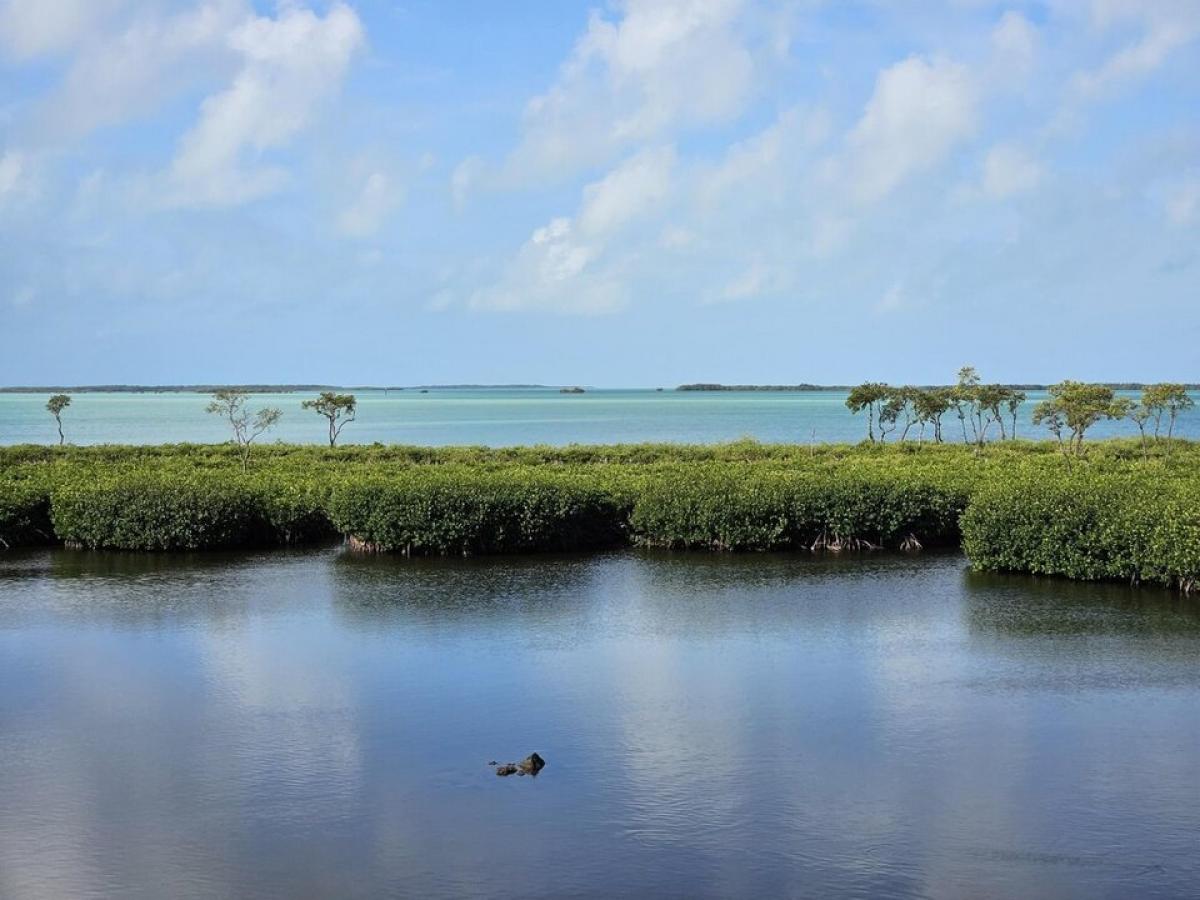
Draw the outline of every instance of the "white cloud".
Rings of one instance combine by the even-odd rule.
[[[173,189],[170,202],[177,205],[222,206],[242,203],[278,189],[288,177],[284,168],[254,161],[263,151],[283,146],[308,124],[317,106],[338,89],[350,61],[363,42],[363,29],[354,11],[339,2],[322,19],[311,11],[285,6],[277,18],[254,17],[233,29],[228,42],[244,62],[229,88],[208,98],[202,103],[200,119],[180,141],[168,175]]]
[[[575,243],[572,235],[573,225],[569,219],[562,217],[553,220],[546,226],[535,230],[528,245],[539,250],[539,272],[544,281],[551,283],[566,281],[580,274],[596,253],[594,249]]]
[[[0,52],[9,57],[21,61],[48,54],[64,52],[77,45],[87,37],[102,20],[126,4],[121,0],[0,0]]]
[[[586,235],[603,235],[660,204],[669,191],[671,175],[675,162],[675,150],[671,147],[652,148],[637,154],[599,181],[586,187],[583,192],[583,205],[578,218],[579,230]]]
[[[572,220],[561,216],[535,230],[508,268],[498,286],[475,292],[470,301],[471,307],[503,311],[538,309],[564,313],[594,314],[613,311],[625,305],[627,294],[618,280],[605,273],[588,268],[600,253],[600,248],[581,242],[575,234]]]
[[[389,216],[403,200],[404,190],[391,175],[375,169],[366,176],[356,196],[339,214],[337,224],[341,232],[352,237],[367,237],[377,232]]]
[[[0,158],[0,200],[6,195],[16,191],[24,168],[23,155],[16,151],[7,151]]]
[[[592,314],[616,310],[625,305],[628,293],[620,273],[621,262],[611,259],[610,246],[620,230],[658,209],[670,192],[676,152],[670,147],[657,147],[635,154],[601,179],[583,188],[580,210],[574,219],[560,216],[534,231],[507,269],[498,286],[477,292],[471,299],[471,306],[500,310],[545,309],[559,312]]]
[[[1200,3],[1195,0],[1158,0],[1151,2],[1136,0],[1093,0],[1091,7],[1093,21],[1101,30],[1132,21],[1142,32],[1140,38],[1112,54],[1098,68],[1078,73],[1074,80],[1075,90],[1084,97],[1092,98],[1113,92],[1126,83],[1149,74],[1158,69],[1177,50],[1195,40],[1200,34]]]
[[[702,205],[715,209],[725,207],[738,195],[751,190],[765,197],[778,196],[781,192],[803,180],[806,164],[812,152],[825,142],[830,132],[829,115],[823,110],[810,111],[797,108],[789,108],[780,113],[774,122],[756,134],[730,145],[717,165],[702,166],[698,176],[697,197]]]
[[[983,164],[982,185],[985,195],[999,199],[1034,189],[1040,183],[1043,173],[1041,164],[1020,148],[1012,145],[1001,145],[991,149],[986,156]]]
[[[755,260],[747,269],[726,284],[721,290],[719,299],[726,300],[740,300],[753,298],[768,289],[771,278],[771,272],[762,260]]]
[[[697,238],[695,233],[690,229],[678,226],[669,226],[664,228],[659,237],[659,246],[667,250],[684,250],[694,245]]]
[[[853,193],[863,203],[883,198],[910,176],[933,167],[944,159],[954,147],[973,133],[976,125],[976,92],[967,67],[946,59],[928,60],[914,55],[885,69],[878,76],[873,94],[867,104],[863,115],[847,139],[853,158],[850,174]]]
[[[1036,52],[1038,37],[1037,29],[1021,13],[1010,10],[1003,15],[991,34],[991,41],[994,58],[992,65],[998,69],[997,76],[1008,80],[1024,78],[1032,66]]]
[[[242,0],[209,0],[194,8],[167,17],[144,12],[123,27],[113,31],[97,27],[84,37],[60,85],[40,104],[35,123],[41,138],[55,141],[82,136],[97,128],[117,124],[150,112],[179,90],[220,73],[234,58],[227,41],[228,34],[248,17]]]
[[[743,0],[625,0],[620,18],[613,21],[596,12],[560,73],[559,79],[547,92],[532,99],[526,109],[523,140],[506,165],[506,177],[520,181],[549,174],[568,174],[580,167],[603,162],[635,142],[658,139],[675,128],[723,122],[741,112],[753,82],[754,58],[737,26]]]
[[[451,176],[451,193],[455,207],[460,210],[464,207],[470,193],[486,169],[484,161],[479,156],[471,156],[459,163],[455,168]]]
[[[1194,176],[1175,183],[1169,186],[1169,192],[1165,202],[1165,207],[1168,219],[1174,226],[1186,226],[1196,221],[1200,216],[1200,176]]]

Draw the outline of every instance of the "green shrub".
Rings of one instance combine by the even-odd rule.
[[[328,504],[331,487],[328,481],[297,476],[272,475],[253,477],[250,489],[256,504],[261,527],[270,543],[293,545],[332,539],[337,533],[328,515]]]
[[[468,472],[441,473],[429,472],[385,480],[346,483],[335,488],[329,504],[330,517],[339,531],[370,549],[420,554],[464,554],[543,550],[569,550],[617,544],[621,539],[621,523],[617,505],[606,492],[590,485],[519,471],[502,475]]]
[[[324,495],[303,483],[264,483],[238,478],[236,474],[170,476],[159,473],[133,472],[92,480],[81,480],[57,486],[52,493],[50,510],[55,534],[67,544],[91,548],[158,550],[192,550],[297,543],[329,536],[333,533],[324,510]]]
[[[261,543],[263,539],[260,517],[252,494],[241,484],[197,478],[186,480],[144,475],[59,486],[52,495],[51,512],[56,534],[68,544],[92,549],[183,550],[225,548]]]
[[[896,477],[879,473],[822,471],[803,473],[726,466],[678,474],[648,484],[638,497],[630,521],[635,541],[648,546],[729,550],[765,550],[802,547],[897,547],[912,535],[921,545],[950,543],[957,537],[957,519],[968,497],[965,491],[921,476]]]
[[[701,470],[694,472],[676,472],[646,485],[637,498],[631,514],[630,527],[635,541],[643,545],[680,549],[699,548],[730,550],[762,550],[777,549],[793,545],[795,537],[792,516],[791,478],[784,473],[722,472]]]
[[[648,546],[734,550],[806,549],[810,548],[954,544],[961,538],[975,566],[988,568],[1190,585],[1200,571],[1200,443],[1175,442],[1169,454],[1133,441],[1097,441],[1070,471],[1054,444],[1017,441],[977,449],[958,445],[775,445],[743,441],[717,445],[635,445],[503,448],[371,446],[323,447],[269,444],[256,449],[249,474],[242,474],[235,447],[223,445],[0,447],[0,540],[11,546],[60,540],[83,546],[134,549],[192,549],[314,542],[342,533],[376,549],[445,554],[577,549],[632,542]]]
[[[54,539],[54,533],[49,514],[50,506],[48,489],[42,481],[25,479],[21,480],[5,478],[0,480],[0,549],[25,545],[48,543]]]
[[[1086,472],[1046,474],[990,482],[979,489],[962,518],[963,548],[975,568],[1058,575],[1081,580],[1105,580],[1147,581],[1191,588],[1200,576],[1200,489],[1195,481],[1136,475],[1120,475]]]

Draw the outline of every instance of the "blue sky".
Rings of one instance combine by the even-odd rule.
[[[752,382],[946,381],[966,362],[994,380],[1200,379],[1200,0],[1051,0],[1035,3],[964,0],[629,0],[615,3],[367,2],[362,3],[132,0],[0,0],[0,384],[239,381],[364,383],[533,382],[655,387],[693,380]]]

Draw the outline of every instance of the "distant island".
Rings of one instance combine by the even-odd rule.
[[[716,383],[694,383],[677,386],[676,391],[693,391],[708,392],[725,391],[738,392],[761,391],[796,392],[835,391],[850,390],[852,386],[807,384],[787,385],[728,385]]]
[[[575,386],[571,387],[563,387],[559,389],[559,393],[564,394],[582,394],[586,392],[582,387]]]
[[[44,386],[12,386],[0,387],[0,393],[62,393],[73,394],[96,393],[189,393],[210,394],[218,390],[229,389],[250,393],[318,393],[324,391],[478,390],[553,389],[553,386],[534,384],[500,384],[494,385],[474,384],[396,386],[350,386],[323,384],[205,384],[183,385],[139,385],[118,384],[110,385]]]
[[[786,385],[728,385],[717,383],[692,383],[678,386],[674,390],[686,392],[814,392],[849,391],[853,389],[854,385],[826,385],[808,384]],[[1148,384],[1138,382],[1110,383],[1098,383],[1104,387],[1120,391],[1132,391],[1144,389]],[[1036,391],[1048,390],[1050,384],[1002,384],[1001,387],[1017,390]],[[1190,383],[1182,385],[1188,391],[1200,391],[1200,384]],[[918,385],[924,389],[946,387],[949,385]]]

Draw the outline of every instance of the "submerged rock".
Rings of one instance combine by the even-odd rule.
[[[522,776],[527,775],[536,776],[546,764],[543,758],[535,752],[518,763],[499,764],[493,760],[488,763],[492,766],[496,766],[496,775],[503,777],[515,774]]]

